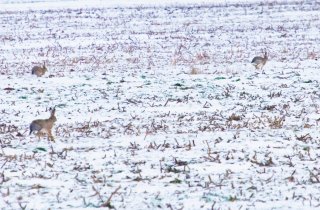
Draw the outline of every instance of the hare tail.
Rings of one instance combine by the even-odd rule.
[[[30,133],[29,134],[30,136],[33,131],[37,131],[41,130],[41,126],[39,126],[39,125],[35,123],[31,123],[30,126]]]

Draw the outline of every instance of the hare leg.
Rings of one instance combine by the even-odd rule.
[[[55,142],[54,138],[52,134],[51,129],[48,131],[48,140],[50,140],[54,142]]]
[[[263,70],[264,65],[261,66],[262,74],[265,74],[264,69]]]
[[[39,130],[36,134],[37,138],[38,136],[39,142],[42,135],[43,137],[43,133],[40,131]]]

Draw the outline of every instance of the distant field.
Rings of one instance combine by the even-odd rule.
[[[191,4],[181,1],[177,4],[146,4],[125,6],[123,1],[117,5],[67,1],[59,3],[55,2],[18,1],[13,5],[0,0],[0,209],[60,209],[105,207],[119,209],[315,209],[320,207],[320,146],[319,132],[320,110],[319,74],[320,68],[320,4],[313,1],[278,1],[262,3],[254,0],[238,2],[234,0],[224,2]],[[46,138],[39,139],[34,135],[29,135],[29,125],[32,120],[48,118],[50,114],[48,108],[56,106],[57,121],[53,131],[56,142],[48,142]],[[265,75],[255,69],[250,63],[254,56],[262,56],[265,49],[269,55],[269,60],[264,68]],[[31,74],[31,68],[45,62],[49,71],[41,78]]]

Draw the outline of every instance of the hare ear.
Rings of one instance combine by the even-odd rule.
[[[43,68],[47,67],[45,66],[45,62],[44,60],[43,67]]]
[[[55,114],[55,110],[56,112],[55,107],[56,107],[55,105],[52,109],[51,107],[51,116],[54,116]]]

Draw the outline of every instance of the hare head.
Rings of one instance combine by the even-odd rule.
[[[57,120],[57,119],[55,115],[55,110],[56,112],[55,107],[54,107],[52,108],[51,109],[51,114],[49,120],[53,121],[51,122],[56,122]]]
[[[45,63],[44,61],[43,66],[42,68],[45,73],[47,70]]]
[[[264,53],[264,57],[262,57],[266,60],[268,60],[268,54],[265,48]]]

